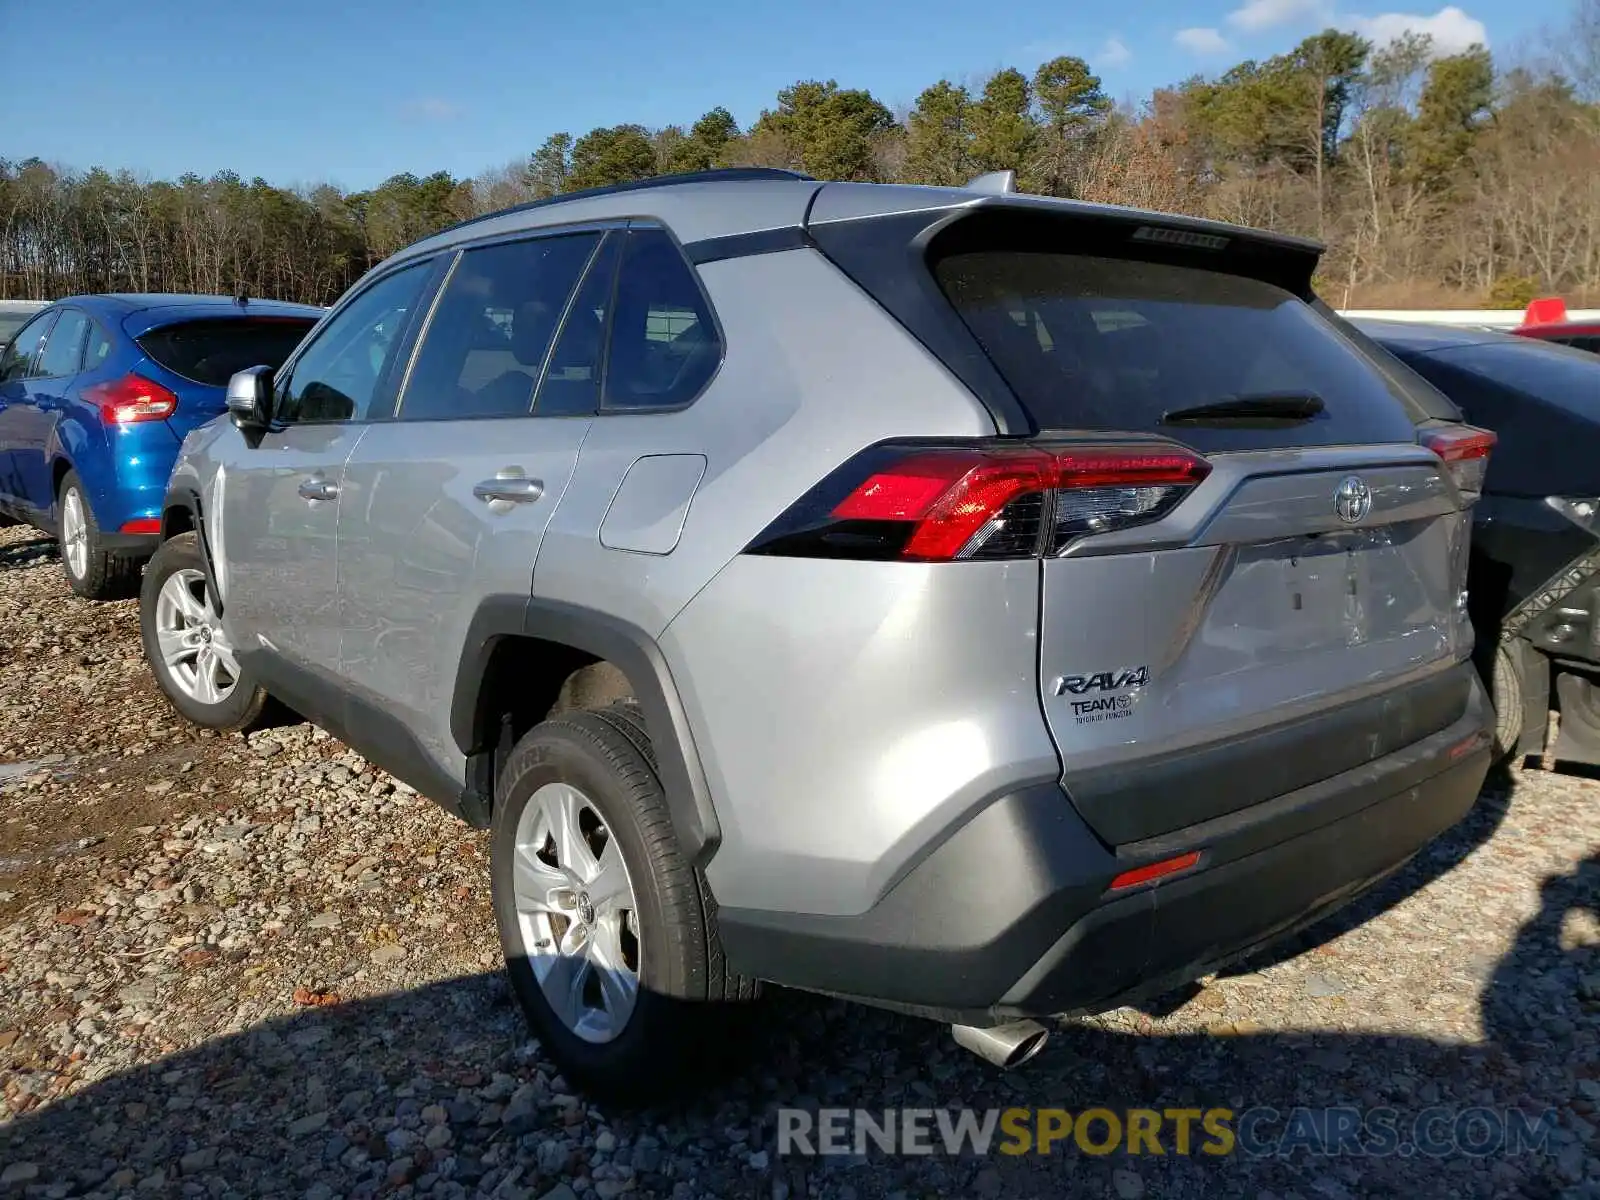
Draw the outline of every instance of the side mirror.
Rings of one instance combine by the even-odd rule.
[[[226,393],[226,407],[235,426],[245,432],[259,432],[268,428],[271,418],[273,368],[266,366],[256,366],[237,372],[230,378]]]

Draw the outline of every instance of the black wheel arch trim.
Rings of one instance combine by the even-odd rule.
[[[190,486],[180,486],[169,490],[163,500],[159,541],[164,542],[177,535],[174,517],[177,512],[187,512],[192,530],[196,533],[203,565],[208,579],[215,581],[216,575],[203,516],[203,506],[198,492]],[[225,601],[220,588],[212,587],[213,600],[218,616],[222,615]]]
[[[527,637],[559,643],[614,664],[628,678],[644,716],[658,760],[661,781],[681,850],[694,866],[704,867],[720,842],[720,828],[688,719],[669,667],[654,639],[642,630],[617,618],[564,602],[513,595],[496,595],[483,598],[471,622],[458,669],[452,700],[451,733],[459,749],[471,759],[491,752],[497,732],[479,706],[483,683],[497,643],[505,637]]]

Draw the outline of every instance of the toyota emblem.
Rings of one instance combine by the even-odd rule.
[[[1371,492],[1364,480],[1357,476],[1351,475],[1341,480],[1334,493],[1334,508],[1340,519],[1350,525],[1358,524],[1366,518],[1371,508]]]

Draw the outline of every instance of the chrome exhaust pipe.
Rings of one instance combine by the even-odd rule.
[[[952,1025],[952,1034],[957,1044],[1004,1070],[1019,1066],[1033,1058],[1044,1046],[1049,1036],[1049,1030],[1034,1020],[1021,1020],[992,1027],[977,1027],[966,1025]]]

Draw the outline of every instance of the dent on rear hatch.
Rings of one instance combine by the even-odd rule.
[[[1250,481],[1233,492],[1193,534],[1199,545],[1057,558],[1045,563],[1041,632],[1041,690],[1045,713],[1068,772],[1223,740],[1401,684],[1460,660],[1470,647],[1456,580],[1462,518],[1430,467],[1373,470],[1376,525],[1351,528],[1333,512],[1334,473]]]

